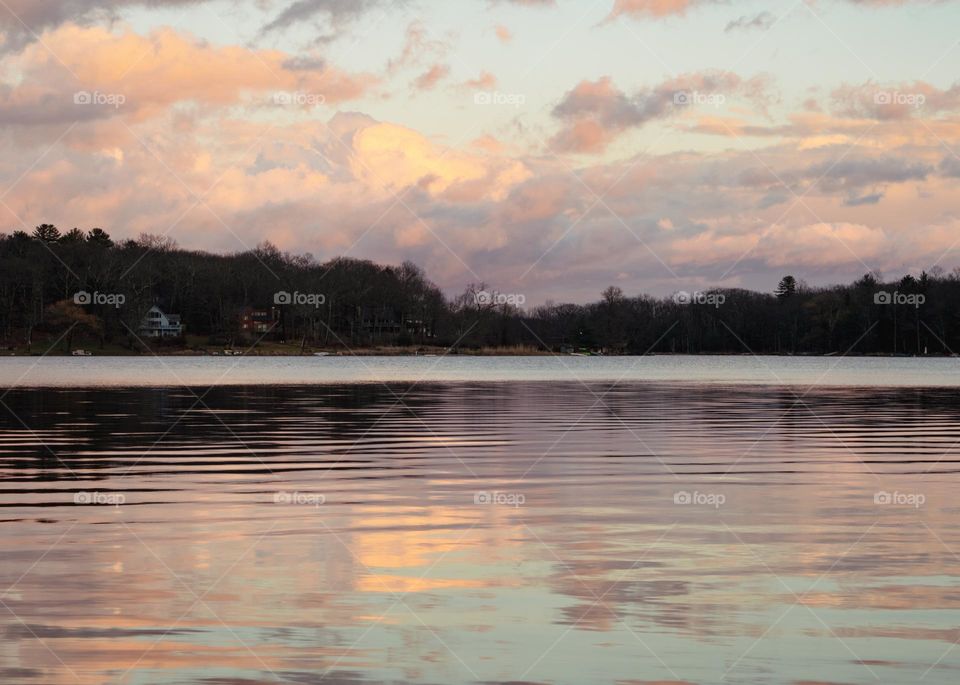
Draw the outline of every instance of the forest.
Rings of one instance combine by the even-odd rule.
[[[37,354],[70,349],[80,344],[96,349],[121,349],[136,352],[199,349],[208,345],[252,349],[275,342],[305,349],[432,348],[457,353],[485,350],[523,350],[546,353],[631,354],[673,353],[950,355],[960,348],[960,269],[949,273],[940,268],[890,281],[871,273],[849,284],[813,288],[790,274],[772,284],[770,292],[722,289],[660,297],[628,294],[611,285],[590,304],[550,304],[528,308],[485,283],[470,284],[458,295],[448,299],[417,265],[407,262],[395,267],[347,257],[318,262],[310,255],[290,255],[265,242],[253,250],[226,255],[181,249],[170,238],[145,234],[134,240],[115,241],[103,229],[61,231],[51,224],[41,224],[34,230],[0,234],[0,344],[4,350]],[[169,339],[145,340],[140,331],[145,312],[155,305],[180,316],[184,333]],[[263,325],[252,330],[241,323],[254,311]]]

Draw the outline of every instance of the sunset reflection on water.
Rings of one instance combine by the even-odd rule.
[[[194,393],[168,388],[10,390],[4,400],[11,410],[0,421],[0,467],[3,471],[3,549],[0,555],[0,680],[13,683],[578,683],[794,683],[957,682],[960,602],[956,486],[959,401],[950,389],[817,388],[805,394],[784,387],[589,383],[447,383],[422,385],[243,386]],[[31,416],[29,431],[12,416]]]

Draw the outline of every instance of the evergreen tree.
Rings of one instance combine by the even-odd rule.
[[[776,296],[779,298],[784,298],[792,296],[796,293],[797,286],[796,279],[791,275],[786,275],[781,279],[775,292]]]
[[[113,242],[108,233],[106,233],[102,228],[94,228],[87,233],[87,241],[92,244],[98,245],[104,247],[113,247]]]
[[[41,224],[34,229],[33,237],[38,240],[49,244],[58,242],[61,236],[60,232],[53,224]]]
[[[60,242],[66,244],[76,244],[85,242],[86,237],[83,231],[75,227],[60,237]]]

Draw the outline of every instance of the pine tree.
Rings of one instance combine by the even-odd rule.
[[[779,298],[786,298],[795,294],[797,287],[796,279],[791,275],[787,275],[781,279],[775,292],[776,296]]]
[[[87,233],[87,242],[105,247],[112,247],[114,243],[108,234],[100,228],[94,228]]]
[[[33,236],[36,239],[46,243],[54,243],[58,242],[61,236],[60,232],[54,225],[48,224],[41,224],[34,229]]]
[[[76,227],[61,236],[60,241],[62,243],[71,244],[75,244],[84,242],[86,238],[84,232]]]

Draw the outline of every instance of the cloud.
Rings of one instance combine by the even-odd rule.
[[[310,120],[275,127],[266,138],[262,122],[215,118],[175,137],[164,134],[165,125],[156,120],[137,125],[137,134],[150,142],[149,151],[134,138],[126,142],[122,154],[58,147],[57,158],[47,157],[35,167],[7,202],[26,217],[38,212],[54,221],[107,226],[118,236],[143,232],[163,233],[170,226],[189,231],[191,246],[208,249],[241,249],[234,232],[250,247],[266,237],[290,249],[342,253],[374,224],[379,228],[362,247],[363,256],[391,261],[399,246],[439,273],[461,267],[429,232],[435,230],[466,254],[468,244],[480,249],[507,241],[506,231],[486,232],[481,225],[466,220],[472,211],[478,218],[501,204],[514,188],[530,179],[533,172],[521,161],[492,152],[474,152],[443,147],[412,129],[357,114],[337,114],[326,124]],[[0,177],[11,180],[37,156],[35,150],[17,149],[0,160]],[[205,194],[203,207],[190,211],[197,199],[188,189]],[[2,211],[7,226],[16,217]],[[60,193],[56,208],[51,199]],[[402,193],[404,204],[396,203]]]
[[[479,150],[482,150],[491,154],[503,154],[506,150],[506,146],[494,137],[488,134],[484,134],[471,142],[471,146]]]
[[[765,11],[757,14],[751,17],[744,15],[728,23],[724,32],[730,32],[736,30],[743,30],[756,29],[767,30],[776,22],[776,18],[770,13]]]
[[[933,164],[916,160],[920,153],[896,155],[890,154],[868,156],[862,151],[851,151],[847,148],[845,154],[839,159],[836,152],[827,148],[811,148],[798,149],[793,157],[805,154],[815,160],[802,167],[790,167],[788,159],[779,159],[772,169],[770,163],[728,169],[737,186],[767,194],[764,203],[771,201],[770,193],[781,194],[780,199],[765,206],[771,206],[781,201],[788,201],[793,197],[807,197],[842,198],[842,204],[851,207],[878,204],[885,196],[885,189],[902,184],[924,182],[937,170]],[[785,189],[789,195],[781,195]]]
[[[460,84],[460,88],[468,90],[475,90],[488,91],[497,87],[497,80],[495,76],[489,72],[485,71],[481,71],[477,78],[467,80]]]
[[[839,266],[862,260],[876,260],[891,243],[882,228],[847,222],[821,222],[800,226],[777,224],[769,227],[758,238],[755,256],[764,259],[769,266],[788,268],[804,267],[821,269],[827,266]]]
[[[853,4],[877,7],[894,7],[912,4],[922,5],[927,4],[931,5],[936,4],[941,4],[952,0],[845,0]]]
[[[492,4],[504,3],[522,6],[535,7],[553,7],[557,5],[556,0],[491,0]]]
[[[955,156],[948,156],[943,159],[939,166],[940,173],[946,176],[956,178],[960,178],[960,159]]]
[[[936,165],[940,156],[930,155],[931,150],[942,149],[942,141],[960,139],[960,121],[955,117],[892,119],[876,120],[857,117],[837,116],[819,112],[802,111],[787,114],[784,121],[759,120],[755,122],[744,116],[701,115],[694,122],[682,121],[677,124],[678,129],[692,133],[733,138],[754,138],[756,142],[764,139],[794,146],[801,151],[823,149],[838,156],[853,148],[866,148],[874,152],[899,149],[923,156],[923,161],[929,165]]]
[[[734,226],[730,216],[708,221],[685,229],[686,235],[677,238],[661,248],[664,258],[684,273],[700,274],[717,270],[718,275],[739,262],[747,268],[762,269],[771,274],[770,279],[786,270],[826,273],[840,269],[849,269],[851,277],[863,273],[865,263],[886,266],[896,238],[881,228],[862,223],[840,221],[808,223],[780,219],[770,222],[760,221],[745,231]]]
[[[616,0],[608,19],[614,19],[622,15],[626,15],[636,18],[661,18],[672,15],[683,15],[690,9],[707,4],[714,4],[721,0]]]
[[[286,59],[281,66],[285,69],[291,71],[323,71],[326,67],[326,61],[322,58],[314,56],[297,56]]]
[[[665,115],[673,106],[673,94],[662,90],[652,89],[631,97],[617,88],[608,76],[595,81],[583,81],[566,94],[553,110],[553,115],[564,122],[564,127],[551,141],[552,146],[561,151],[583,152],[602,152],[614,138],[627,129]]]
[[[420,65],[428,59],[437,60],[447,54],[450,48],[449,42],[432,38],[422,21],[412,21],[406,29],[404,44],[399,56],[389,61],[387,65],[388,72],[395,72],[407,67]]]
[[[404,0],[297,0],[290,4],[262,29],[262,33],[269,33],[273,31],[283,30],[300,23],[310,21],[322,17],[334,28],[338,27],[355,20],[373,10],[382,10],[387,11],[395,8],[399,4],[403,4]]]
[[[286,249],[330,256],[345,254],[391,262],[409,258],[423,265],[449,293],[460,289],[477,274],[500,287],[516,287],[518,277],[543,256],[521,286],[532,302],[553,298],[594,299],[601,287],[622,272],[632,275],[622,283],[629,291],[671,292],[678,285],[647,247],[687,281],[710,285],[743,256],[731,279],[753,278],[752,284],[770,289],[785,269],[826,282],[853,278],[868,267],[898,272],[904,261],[929,266],[956,238],[955,203],[958,181],[933,174],[949,170],[941,147],[882,152],[858,145],[835,167],[841,151],[824,148],[801,149],[794,142],[747,150],[736,146],[714,153],[685,152],[581,165],[573,176],[566,164],[552,158],[524,155],[488,135],[463,149],[447,147],[414,129],[358,113],[338,113],[326,122],[313,117],[278,123],[265,138],[263,122],[235,109],[235,117],[199,115],[175,131],[169,118],[152,118],[132,125],[151,150],[134,140],[97,139],[102,121],[84,125],[84,133],[51,151],[19,184],[6,202],[22,217],[42,216],[58,224],[102,225],[120,238],[144,232],[162,233],[186,212],[171,235],[196,249],[236,250],[268,238]],[[0,178],[11,184],[46,146],[11,149],[0,161]],[[196,200],[183,184],[199,193],[210,189],[203,206],[188,212]],[[606,193],[602,209],[587,188]],[[923,183],[928,199],[915,201],[918,183]],[[11,227],[16,219],[0,211]],[[779,203],[763,202],[778,193]]]
[[[113,19],[118,11],[124,8],[141,6],[160,7],[185,7],[201,4],[208,0],[5,0],[0,10],[0,26],[6,35],[3,44],[4,50],[14,50],[22,47],[44,31],[68,22],[84,24],[100,19]]]
[[[614,5],[607,19],[608,22],[624,15],[637,19],[660,19],[672,16],[683,16],[689,11],[704,6],[726,4],[725,0],[614,0]],[[949,0],[843,0],[852,4],[873,7],[891,7],[912,4],[936,4],[951,1]],[[750,19],[744,16],[728,24],[727,29],[736,28],[768,28],[773,19],[767,12],[763,12]]]
[[[872,81],[868,81],[862,84],[844,84],[832,91],[831,98],[833,111],[841,116],[872,119],[880,121],[919,118],[933,114],[954,113],[960,111],[960,81],[947,89],[941,89],[922,81],[885,85]]]
[[[457,121],[472,113],[463,90],[494,91],[498,79],[490,72],[450,76],[455,39],[406,22],[393,26],[392,67],[382,71],[393,91],[372,75],[344,71],[335,55],[213,44],[167,28],[148,34],[69,24],[47,31],[43,39],[65,61],[66,69],[38,43],[6,56],[0,94],[0,116],[8,145],[0,161],[0,179],[5,187],[30,170],[5,201],[24,220],[47,219],[63,225],[102,225],[120,238],[174,229],[172,235],[191,249],[241,250],[267,238],[290,250],[312,252],[324,259],[341,253],[395,263],[408,258],[422,264],[450,293],[478,275],[506,290],[536,261],[520,289],[531,298],[594,299],[601,287],[624,274],[625,290],[671,292],[677,284],[658,256],[689,283],[711,284],[749,251],[725,283],[749,279],[768,290],[787,268],[815,282],[842,281],[872,267],[896,272],[905,261],[927,266],[956,239],[960,164],[938,142],[960,139],[960,120],[952,116],[956,87],[923,89],[929,107],[907,116],[874,117],[871,83],[853,85],[835,97],[828,86],[791,92],[796,112],[767,106],[775,99],[769,79],[708,70],[624,88],[609,77],[570,82],[535,110],[548,115],[520,124],[507,109],[501,122],[464,146],[449,147]],[[654,139],[668,125],[674,135],[668,153],[631,156],[632,137]],[[423,118],[405,108],[410,87],[432,89],[431,104],[449,108]],[[71,98],[78,89],[127,97],[122,107],[77,107]],[[277,92],[323,95],[325,106],[278,109],[270,97]],[[615,156],[555,159],[536,146],[545,137],[558,152],[601,152],[622,141]],[[343,108],[360,106],[370,94],[385,96],[375,104],[379,119]],[[676,95],[725,96],[723,107],[677,99]],[[9,231],[19,219],[0,208]],[[491,41],[493,20],[479,27]],[[203,205],[191,210],[199,194],[208,191]],[[70,123],[81,123],[54,145]],[[812,97],[820,109],[799,105]],[[605,197],[598,208],[592,191]]]
[[[468,195],[477,200],[484,197],[499,198],[515,183],[528,175],[521,164],[442,149],[412,129],[386,123],[375,123],[356,129],[351,136],[353,156],[350,163],[353,177],[385,192],[399,192],[414,185],[433,196],[448,194]]]
[[[925,180],[934,171],[934,167],[926,163],[914,161],[893,155],[871,158],[845,158],[839,161],[825,161],[805,169],[802,175],[809,179],[816,179],[819,186],[829,192],[841,191],[848,192],[879,184],[891,184]]]
[[[168,114],[171,105],[188,102],[204,106],[225,107],[237,105],[272,106],[271,97],[282,91],[291,105],[324,103],[335,104],[359,97],[377,81],[371,75],[345,73],[313,58],[295,58],[276,50],[256,50],[238,46],[216,47],[168,28],[143,36],[131,32],[113,33],[101,28],[67,25],[46,34],[43,44],[30,44],[18,55],[8,58],[7,65],[24,75],[19,84],[0,87],[0,123],[25,126],[124,117],[137,121]]]
[[[878,204],[884,196],[884,192],[878,192],[859,196],[851,197],[844,200],[843,205],[852,207]]]
[[[416,90],[429,90],[434,88],[438,83],[449,75],[450,71],[450,66],[443,64],[436,64],[422,74],[415,80],[413,85]]]
[[[746,80],[730,72],[713,71],[683,75],[629,95],[615,86],[609,77],[603,77],[595,81],[582,81],[564,96],[553,110],[553,116],[563,122],[563,127],[552,139],[551,146],[560,151],[588,153],[602,152],[614,139],[629,129],[642,126],[651,121],[677,115],[702,100],[706,103],[721,105],[728,94],[744,97],[764,107],[767,97],[768,82],[762,77]]]

